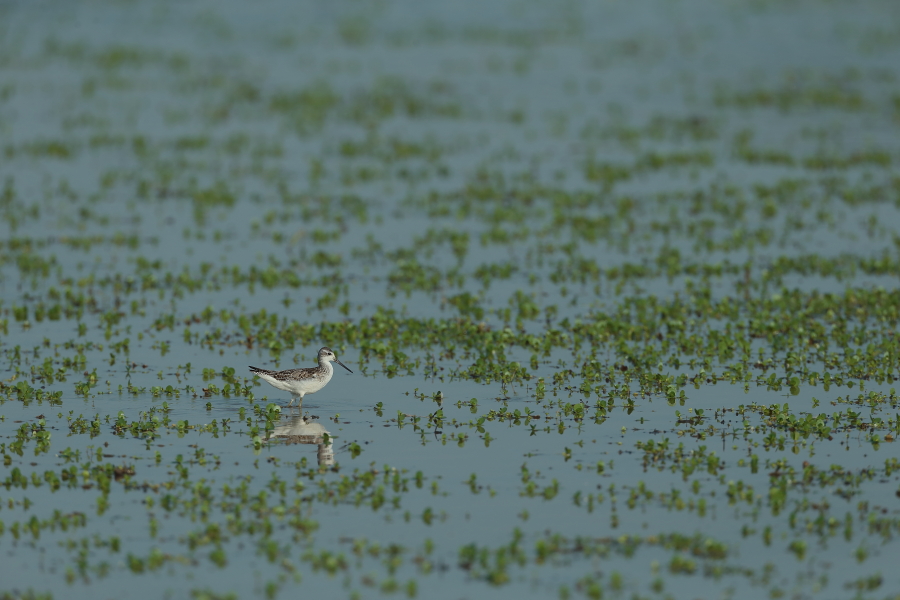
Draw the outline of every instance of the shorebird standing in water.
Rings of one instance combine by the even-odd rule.
[[[292,406],[294,400],[299,399],[298,408],[302,407],[302,401],[304,396],[321,390],[332,378],[334,372],[332,360],[352,373],[348,367],[339,361],[332,350],[326,346],[318,350],[318,367],[290,369],[281,371],[272,371],[250,366],[249,370],[277,389],[289,392],[291,396],[291,400],[288,406]]]

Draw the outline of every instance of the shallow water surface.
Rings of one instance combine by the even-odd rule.
[[[0,362],[0,598],[240,598],[324,594],[332,597],[515,598],[899,598],[896,538],[900,533],[898,342],[900,255],[900,113],[898,12],[894,2],[748,1],[348,3],[8,2],[0,6]],[[349,367],[297,408],[247,369],[309,367],[325,344]]]

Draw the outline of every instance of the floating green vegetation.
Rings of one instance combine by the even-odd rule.
[[[889,31],[890,10],[875,5],[850,15],[840,2],[812,7],[755,2],[710,8],[699,22],[681,6],[646,6],[649,20],[628,7],[487,4],[500,29],[448,6],[407,15],[390,4],[307,14],[301,5],[248,17],[227,2],[204,10],[165,4],[124,14],[114,1],[47,19],[26,2],[0,10],[11,31],[0,48],[5,80],[0,87],[0,365],[0,547],[6,550],[0,598],[138,595],[204,598],[287,597],[303,591],[336,596],[602,598],[895,596],[900,466],[893,449],[900,434],[900,279],[898,101]],[[309,367],[324,344],[352,366],[296,409],[246,367]]]

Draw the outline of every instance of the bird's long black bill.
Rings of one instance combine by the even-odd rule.
[[[335,358],[335,362],[343,367],[351,373],[353,373],[353,371],[351,370],[345,365],[341,362]]]

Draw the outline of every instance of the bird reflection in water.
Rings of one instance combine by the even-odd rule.
[[[270,442],[276,439],[282,439],[286,445],[295,444],[317,444],[317,458],[319,466],[330,466],[334,464],[333,438],[321,423],[299,416],[292,416],[282,421],[281,425],[275,427],[265,440]]]

